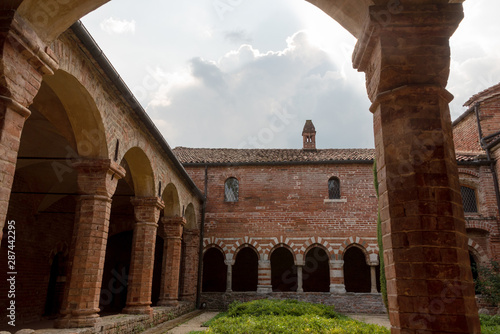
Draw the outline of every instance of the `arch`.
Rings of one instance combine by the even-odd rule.
[[[300,257],[301,259],[302,254],[299,247],[292,242],[289,238],[286,238],[282,236],[280,236],[278,240],[278,238],[272,238],[271,242],[268,245],[264,250],[263,253],[263,259],[266,260],[270,259],[272,252],[276,249],[280,247],[286,247],[292,252],[294,259],[295,264]]]
[[[232,291],[257,291],[258,277],[258,266],[259,256],[257,250],[250,245],[246,244],[236,253],[235,262],[233,266],[232,277]]]
[[[180,204],[178,192],[176,187],[173,183],[169,183],[165,188],[163,192],[162,198],[165,205],[164,212],[164,217],[173,217],[181,215],[180,208]]]
[[[155,196],[155,192],[154,175],[150,160],[141,148],[137,147],[133,147],[127,151],[123,158],[127,163],[131,173],[131,177],[133,181],[134,190],[135,196],[140,197],[151,197]]]
[[[186,207],[185,214],[186,224],[184,228],[187,229],[196,229],[197,227],[196,213],[194,207],[195,206],[191,203]]]
[[[230,177],[225,180],[224,187],[224,201],[227,202],[238,202],[239,200],[239,182],[237,178],[233,177]]]
[[[480,245],[476,243],[473,239],[469,238],[468,241],[468,248],[471,253],[475,256],[475,260],[477,260],[479,264],[484,264],[488,263],[489,259],[487,255]]]
[[[202,289],[203,292],[223,292],[226,290],[227,274],[227,266],[224,261],[224,253],[220,248],[216,247],[211,247],[204,252],[203,257]]]
[[[230,250],[230,253],[235,254],[241,249],[244,247],[250,247],[254,248],[257,253],[258,256],[261,257],[260,253],[262,253],[263,249],[259,242],[248,236],[244,236],[246,237],[242,238],[234,243]]]
[[[38,35],[44,42],[48,43],[52,41],[79,19],[109,1],[110,0],[80,0],[76,6],[74,1],[52,1],[48,3],[44,0],[25,0],[18,6],[18,11],[21,16],[30,22],[33,28]],[[368,6],[376,4],[374,0],[359,0],[343,1],[305,0],[307,1],[320,9],[335,20],[354,36],[358,38],[362,30],[363,24],[368,14]]]
[[[205,238],[203,241],[204,248],[204,252],[213,247],[218,247],[223,253],[226,257],[229,253],[228,246],[220,239],[213,236],[209,238]]]
[[[346,292],[365,293],[369,293],[371,290],[371,275],[369,265],[368,267],[367,254],[361,246],[354,244],[345,250],[343,255],[344,263],[344,281]]]
[[[297,290],[297,270],[295,265],[293,253],[289,248],[282,244],[281,246],[274,248],[270,255],[271,267],[271,277],[272,291],[280,292],[295,291]]]
[[[57,70],[54,75],[44,77],[43,81],[58,98],[67,114],[67,118],[74,134],[76,152],[82,157],[92,157],[109,158],[108,153],[108,148],[104,125],[102,119],[101,114],[94,100],[85,87],[72,75],[62,70]],[[61,115],[52,112],[51,108],[47,109],[43,107],[40,111],[46,118],[58,128],[63,128],[62,133],[65,134],[66,118],[61,118]]]
[[[302,270],[303,284],[303,288],[304,292],[330,292],[330,278],[329,255],[326,248],[318,244],[310,246],[305,255],[304,266]]]

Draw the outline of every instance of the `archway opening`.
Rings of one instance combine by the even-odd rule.
[[[307,252],[303,269],[303,288],[304,292],[329,292],[330,280],[329,257],[325,251],[325,250],[319,247],[314,247]]]
[[[162,278],[163,265],[164,245],[164,240],[161,236],[157,235],[156,238],[155,254],[154,259],[154,267],[153,272],[152,289],[151,298],[152,306],[157,306],[158,302],[160,298]]]
[[[214,247],[206,251],[203,257],[203,266],[202,289],[203,292],[223,292],[226,290],[227,274],[227,267],[224,262],[224,257],[223,252]]]
[[[469,256],[471,269],[472,275],[474,282],[475,283],[479,277],[478,267],[478,263],[475,258],[474,254],[470,251],[469,252]],[[477,284],[475,284],[474,284],[475,290],[475,294],[479,294],[481,293],[478,288]]]
[[[367,293],[371,292],[371,279],[370,268],[366,262],[366,257],[363,251],[357,247],[351,247],[344,252],[344,281],[346,292]]]
[[[272,290],[276,292],[288,292],[297,290],[297,272],[292,253],[288,249],[284,247],[280,247],[274,251],[271,255],[271,276]]]
[[[44,316],[51,318],[56,317],[59,313],[60,309],[62,305],[64,290],[64,280],[67,267],[67,258],[62,252],[58,252],[53,258],[50,271],[49,283],[48,283],[46,300]]]
[[[236,258],[232,273],[232,291],[257,291],[258,275],[258,255],[253,249],[249,247],[245,247],[238,252]]]
[[[119,313],[126,305],[127,294],[128,278],[132,248],[133,231],[130,230],[119,233],[108,238],[101,290],[99,306],[101,315]]]

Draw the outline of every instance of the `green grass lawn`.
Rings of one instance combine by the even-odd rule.
[[[387,328],[380,326],[361,322],[335,312],[333,306],[301,302],[294,300],[257,300],[245,303],[234,302],[230,305],[228,311],[219,314],[203,325],[209,327],[207,331],[192,332],[189,334],[202,333],[233,334],[287,334],[291,333],[296,334],[310,333],[327,334],[389,334],[390,332]],[[481,315],[482,334],[500,334],[500,316],[487,316]]]

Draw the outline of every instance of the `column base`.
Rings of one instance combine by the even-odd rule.
[[[176,299],[160,299],[157,304],[159,306],[167,306],[174,307],[179,305],[179,301]]]
[[[150,305],[136,305],[134,306],[129,306],[125,307],[122,311],[122,313],[127,314],[133,314],[140,315],[144,314],[145,315],[149,315],[151,318],[153,315],[153,310]]]
[[[94,311],[88,312],[82,311],[84,312],[73,312],[69,314],[64,314],[59,318],[54,321],[54,328],[60,328],[58,329],[69,328],[75,328],[94,327],[100,319],[99,314]]]
[[[337,294],[346,294],[345,284],[330,284],[330,293]]]
[[[270,285],[258,285],[257,288],[257,293],[265,294],[267,293],[271,293],[272,291],[272,286]]]

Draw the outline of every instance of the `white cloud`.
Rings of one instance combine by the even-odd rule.
[[[243,45],[229,52],[217,61],[195,58],[190,61],[190,71],[176,76],[184,79],[178,84],[172,84],[156,91],[156,101],[168,100],[168,103],[152,103],[148,108],[148,112],[155,120],[167,120],[171,128],[184,130],[176,133],[169,131],[162,132],[172,146],[213,147],[258,147],[299,148],[302,144],[301,130],[306,119],[312,119],[318,132],[318,147],[373,147],[372,121],[362,75],[345,76],[341,72],[340,67],[322,50],[310,42],[306,33],[300,31],[288,39],[286,49],[261,53],[250,45]]]
[[[109,34],[117,34],[130,33],[134,34],[135,32],[136,24],[135,20],[128,21],[124,19],[117,19],[110,17],[99,23],[102,30]]]

